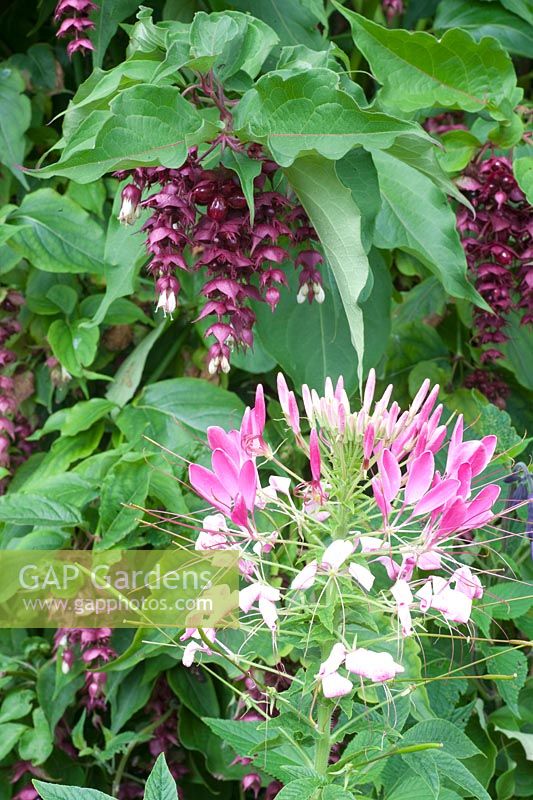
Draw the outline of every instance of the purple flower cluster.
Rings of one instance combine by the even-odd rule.
[[[33,375],[27,372],[17,372],[17,354],[6,346],[7,342],[22,329],[16,317],[25,300],[20,293],[9,290],[0,304],[0,311],[5,314],[0,320],[0,468],[9,469],[15,467],[24,461],[31,454],[32,446],[26,439],[32,432],[32,426],[20,410],[20,404],[33,391]],[[7,478],[0,480],[0,495],[4,493],[7,486]]]
[[[178,272],[205,269],[207,279],[201,291],[206,301],[198,319],[213,316],[215,320],[205,333],[215,340],[209,349],[209,373],[229,372],[231,351],[235,347],[252,347],[255,316],[249,300],[266,301],[274,312],[280,297],[279,286],[288,284],[282,264],[290,258],[289,253],[280,243],[303,246],[294,261],[295,268],[300,268],[298,302],[324,301],[324,292],[318,266],[324,257],[316,250],[305,245],[317,237],[303,209],[274,187],[278,165],[264,156],[259,145],[253,144],[247,148],[247,157],[261,162],[261,171],[254,181],[254,219],[252,224],[246,198],[237,174],[222,166],[206,170],[196,148],[191,148],[187,159],[181,168],[142,168],[115,173],[121,179],[130,177],[133,181],[123,189],[120,221],[129,225],[135,220],[142,206],[153,211],[143,228],[147,235],[146,245],[151,258],[148,270],[155,280],[157,307],[171,315],[176,308],[180,286]],[[244,153],[243,145],[226,135],[223,144]],[[156,191],[142,201],[142,192],[154,187]]]
[[[83,701],[88,710],[103,710],[106,706],[106,701],[104,689],[107,677],[106,673],[97,671],[97,667],[109,661],[117,655],[109,643],[112,632],[110,628],[87,629],[79,628],[66,629],[59,627],[54,636],[54,652],[59,652],[62,660],[62,669],[65,674],[69,672],[76,658],[77,652],[76,647],[79,646],[82,660],[87,667],[85,682],[86,694]]]
[[[56,35],[59,38],[67,37],[71,39],[67,46],[67,55],[72,58],[73,53],[79,50],[83,55],[96,48],[87,35],[88,31],[94,28],[95,24],[87,15],[99,6],[90,0],[59,0],[55,9],[54,22],[58,23],[62,20]]]
[[[532,209],[514,178],[511,161],[507,158],[493,156],[484,160],[474,159],[457,182],[475,209],[475,217],[466,207],[459,207],[457,214],[457,226],[460,233],[468,264],[478,291],[492,309],[492,313],[480,308],[474,310],[475,344],[483,349],[481,363],[494,361],[504,356],[498,346],[509,339],[505,329],[509,314],[516,310],[521,316],[521,324],[528,325],[533,322],[533,249],[532,245],[533,223]]]
[[[464,386],[470,389],[474,388],[481,392],[492,403],[502,410],[506,407],[506,399],[509,394],[509,388],[505,381],[493,372],[483,369],[476,369],[467,376],[464,381]]]

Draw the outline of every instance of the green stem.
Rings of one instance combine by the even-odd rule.
[[[323,699],[319,706],[318,717],[319,739],[317,743],[315,755],[315,769],[320,774],[326,774],[328,765],[331,746],[331,719],[333,708],[332,704]]]

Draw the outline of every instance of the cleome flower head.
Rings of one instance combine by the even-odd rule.
[[[211,455],[211,469],[192,463],[189,469],[190,485],[211,506],[195,545],[200,549],[238,549],[243,583],[239,602],[244,625],[265,627],[275,636],[296,607],[308,614],[310,601],[334,603],[339,595],[341,607],[368,600],[387,619],[399,642],[425,628],[432,616],[449,625],[464,625],[470,621],[473,604],[484,595],[479,573],[467,563],[474,531],[490,522],[501,489],[484,478],[496,448],[496,436],[490,435],[479,440],[467,439],[461,415],[450,425],[442,423],[442,405],[437,405],[438,387],[425,380],[409,407],[403,411],[392,399],[393,386],[376,398],[376,375],[371,369],[359,409],[353,411],[341,377],[335,386],[327,379],[323,396],[306,386],[302,387],[303,411],[283,375],[278,375],[277,390],[288,437],[308,461],[306,475],[300,476],[277,459],[276,451],[267,443],[264,390],[258,386],[254,406],[245,410],[240,428],[228,432],[218,427],[208,428],[207,439]],[[377,684],[392,680],[405,669],[389,652],[349,643],[341,616],[338,638],[315,677],[326,698],[340,697],[352,692],[354,675]],[[269,566],[281,546],[301,541],[302,555],[284,579],[282,564],[271,574]],[[286,474],[271,475],[263,486],[262,463],[270,472],[286,470]],[[204,643],[189,647],[187,661],[197,652],[206,652]],[[276,530],[268,529],[274,518],[282,522]],[[460,561],[457,554],[467,554],[467,562]]]

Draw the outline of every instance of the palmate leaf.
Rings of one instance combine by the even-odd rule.
[[[511,59],[497,40],[487,38],[478,43],[466,32],[456,29],[460,24],[454,14],[450,15],[455,29],[448,31],[440,41],[428,33],[387,29],[333,2],[339,11],[350,21],[355,44],[365,57],[382,88],[379,97],[383,104],[409,112],[434,106],[458,108],[473,112],[489,111],[500,118],[500,104],[506,104],[504,116],[508,115],[521,95],[516,89],[516,77]],[[446,14],[451,11],[450,6],[457,0],[447,1],[438,7],[446,9]]]
[[[387,114],[361,109],[352,97],[340,89],[339,75],[328,69],[313,69],[294,75],[272,72],[260,78],[255,87],[245,94],[235,113],[235,127],[243,137],[265,143],[280,166],[288,167],[298,158],[306,155],[317,154],[336,161],[357,145],[382,149],[390,148],[399,135],[410,136],[432,142],[431,137],[417,124],[398,119]]]
[[[69,148],[58,162],[42,169],[31,172],[38,177],[59,176],[68,177],[80,183],[88,183],[115,169],[124,169],[144,165],[158,165],[177,168],[184,162],[189,147],[214,137],[218,131],[218,127],[204,118],[187,99],[182,98],[179,89],[172,87],[164,87],[141,84],[124,91],[111,102],[111,113],[104,111],[94,111],[84,123],[83,139],[79,129],[75,141],[75,150],[71,139]]]

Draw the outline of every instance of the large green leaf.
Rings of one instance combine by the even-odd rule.
[[[493,39],[485,39],[477,44],[466,32],[458,29],[460,24],[455,13],[449,13],[456,0],[447,0],[438,7],[445,8],[450,20],[454,29],[449,31],[439,40],[428,33],[387,29],[335,3],[337,7],[350,21],[355,44],[365,57],[382,88],[379,96],[382,103],[408,112],[435,106],[459,108],[473,112],[496,111],[502,102],[515,97],[516,78],[511,60],[501,45]],[[464,5],[473,5],[469,0]]]
[[[369,263],[361,239],[361,215],[351,192],[339,180],[332,162],[316,156],[310,156],[296,160],[285,172],[289,181],[295,190],[317,233],[336,281],[349,325],[352,342],[358,357],[360,384],[362,379],[364,344],[364,322],[359,300],[362,291],[366,285],[369,273]]]
[[[128,295],[133,294],[140,265],[146,257],[146,252],[143,239],[139,232],[144,220],[139,218],[133,225],[125,226],[119,223],[118,219],[121,203],[121,186],[115,195],[112,212],[108,224],[104,250],[106,290],[89,326],[99,325],[103,322],[110,307],[114,301]]]
[[[296,302],[297,284],[296,275],[289,275],[289,290],[283,290],[274,317],[266,304],[256,304],[254,309],[257,315],[257,328],[263,347],[291,378],[297,389],[304,383],[318,390],[323,390],[325,378],[329,376],[335,381],[342,374],[348,391],[353,392],[357,385],[357,358],[351,340],[349,327],[339,294],[332,276],[326,268],[322,270],[324,276],[325,300],[323,304],[314,303],[301,305]],[[364,323],[364,371],[377,364],[387,345],[390,321],[390,306],[391,286],[388,268],[377,252],[371,252],[369,256],[373,275],[371,292],[365,301],[361,303]]]
[[[129,533],[137,527],[137,520],[143,513],[130,505],[142,505],[146,498],[149,486],[151,467],[144,454],[132,452],[124,455],[109,471],[102,485],[100,510],[101,532],[101,539],[96,545],[96,549],[103,550],[116,546]]]
[[[34,494],[11,493],[0,497],[0,520],[19,524],[38,525],[74,525],[82,521],[78,510],[73,506],[56,502],[45,497]]]
[[[517,314],[513,313],[510,317],[507,325],[504,331],[509,337],[508,341],[499,346],[505,357],[500,364],[513,372],[516,378],[522,386],[529,390],[533,390],[533,371],[531,368],[531,355],[533,352],[533,333],[531,326],[521,325],[520,320]]]
[[[498,40],[501,46],[514,54],[529,57],[533,57],[533,28],[522,19],[502,7],[497,3],[488,4],[474,0],[447,0],[439,4],[435,21],[435,28],[440,31],[446,31],[453,28],[459,28],[469,32],[474,39],[480,40],[484,37],[493,37]],[[484,46],[482,41],[479,46]]]
[[[226,11],[221,13],[210,13],[198,12],[195,16],[190,29],[190,50],[191,60],[187,64],[200,72],[206,72],[213,67],[222,79],[228,78],[241,70],[253,78],[258,74],[264,61],[278,40],[276,33],[262,21],[238,12]]]
[[[19,167],[23,162],[25,151],[25,139],[24,135],[30,124],[31,116],[31,107],[29,98],[24,95],[25,84],[23,78],[18,70],[7,64],[2,64],[0,68],[0,163],[5,164],[24,186],[28,188],[27,182]]]
[[[204,433],[209,425],[219,425],[223,427],[239,427],[244,406],[237,396],[221,388],[199,379],[191,378],[177,378],[159,382],[146,387],[139,400],[137,407],[152,407],[164,414],[172,416],[175,420],[190,429]]]
[[[160,165],[168,167],[178,167],[184,162],[189,147],[214,137],[219,128],[204,118],[193,105],[181,96],[179,89],[141,84],[125,90],[111,102],[111,115],[104,111],[94,111],[86,121],[87,129],[83,140],[78,129],[75,151],[64,155],[58,162],[35,172],[38,177],[57,175],[71,178],[81,183],[90,182],[115,169],[123,169],[144,165]],[[99,114],[94,125],[89,125],[93,116]]]
[[[221,713],[214,684],[209,674],[202,671],[191,671],[180,664],[167,673],[167,678],[169,686],[179,699],[186,706],[198,717],[209,716],[217,717]]]
[[[10,215],[9,220],[25,226],[10,239],[10,246],[34,264],[38,269],[50,272],[77,273],[83,272],[100,273],[103,269],[104,234],[99,224],[91,218],[87,212],[67,196],[61,195],[49,187],[31,193],[25,196],[19,208]]]
[[[61,431],[62,436],[73,436],[80,432],[88,429],[97,421],[108,414],[114,408],[114,404],[108,400],[101,398],[92,398],[88,400],[79,402],[69,408],[62,409],[54,413],[48,417],[43,427],[38,433],[33,435],[31,439],[38,439],[48,433],[55,431]]]
[[[468,737],[455,725],[447,720],[439,719],[434,719],[420,722],[416,724],[402,735],[402,744],[415,744],[429,742],[441,742],[445,751],[455,758],[462,759],[477,755],[480,751]],[[433,754],[437,762],[440,757],[440,752]]]
[[[375,245],[387,249],[398,248],[416,256],[432,270],[452,296],[467,299],[480,305],[482,301],[473,287],[467,280],[467,266],[465,257],[455,225],[455,216],[443,192],[435,186],[431,179],[405,163],[381,151],[375,151],[373,157],[378,173],[382,199],[382,207],[376,222]]]
[[[69,373],[78,377],[83,376],[84,368],[90,365],[96,356],[100,330],[96,327],[85,327],[82,320],[71,324],[62,319],[58,319],[53,322],[48,330],[47,338],[54,355]]]
[[[320,1],[308,2],[304,0],[259,0],[233,0],[231,6],[243,12],[247,12],[265,21],[277,34],[282,44],[287,45],[296,45],[303,44],[315,50],[327,47],[327,40],[323,39],[318,29],[318,23],[326,24],[326,20],[323,5]]]
[[[93,63],[94,67],[101,67],[105,52],[110,42],[118,27],[119,23],[135,12],[139,5],[138,0],[99,0],[97,9],[92,16],[95,22],[94,30],[91,32],[90,37],[95,47],[93,54]]]
[[[430,138],[420,126],[382,113],[361,109],[353,98],[340,88],[339,74],[327,69],[312,69],[295,75],[275,72],[263,76],[243,98],[236,111],[235,124],[244,136],[265,143],[278,163],[286,167],[291,165],[296,158],[315,153],[334,160],[341,158],[356,145],[377,148],[389,148],[399,135],[409,135],[427,140]]]
[[[92,111],[98,110],[103,111],[107,110],[110,102],[119,90],[124,90],[138,84],[152,83],[154,74],[160,65],[159,58],[130,58],[106,71],[97,68],[91,74],[78,88],[68,106],[63,119],[63,137],[69,142]]]
[[[106,395],[109,400],[122,407],[133,397],[141,381],[142,376],[146,361],[152,348],[165,329],[167,325],[163,322],[146,335],[122,363],[116,373]]]

